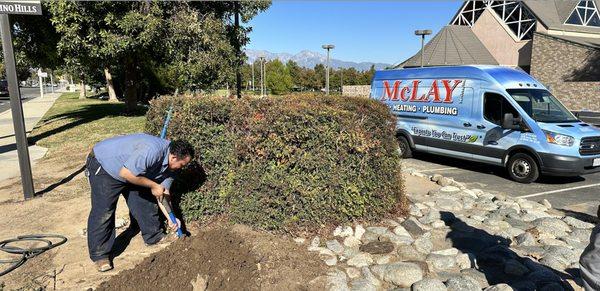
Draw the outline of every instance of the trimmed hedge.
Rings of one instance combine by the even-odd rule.
[[[180,206],[186,219],[201,220],[208,216],[226,214],[233,221],[271,230],[293,227],[308,227],[359,219],[375,219],[394,209],[403,198],[400,164],[394,132],[395,120],[387,107],[375,101],[362,98],[303,96],[252,99],[232,99],[164,96],[153,101],[147,115],[147,131],[157,135],[161,130],[167,108],[173,103],[174,112],[168,131],[169,139],[185,139],[194,145],[199,156],[198,160],[207,177],[201,186],[183,195]],[[188,177],[181,182],[185,184],[191,181]]]

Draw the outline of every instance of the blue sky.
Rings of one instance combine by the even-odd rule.
[[[337,46],[332,52],[334,58],[347,61],[364,61],[390,63],[397,63],[411,56],[420,49],[420,39],[413,34],[415,29],[432,29],[434,34],[442,27],[448,23],[463,3],[458,1],[401,1],[397,2],[389,1],[378,2],[368,1],[280,1],[274,0],[270,8],[250,21],[249,25],[253,27],[247,49],[262,49],[274,52],[285,52],[295,54],[302,50],[322,51],[321,45],[329,42]]]

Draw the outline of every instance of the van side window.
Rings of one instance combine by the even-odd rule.
[[[512,113],[514,117],[518,117],[519,115],[514,107],[501,95],[493,93],[485,93],[484,98],[484,107],[483,114],[485,119],[495,124],[500,125],[502,124],[502,119],[505,113]]]

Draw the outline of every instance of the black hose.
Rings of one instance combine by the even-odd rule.
[[[0,260],[0,264],[12,264],[6,269],[0,272],[0,277],[11,272],[25,263],[25,261],[38,255],[46,251],[66,243],[67,238],[61,235],[53,234],[35,234],[31,235],[27,235],[19,236],[16,238],[0,241],[0,251],[12,254],[20,254],[22,258],[16,259],[8,259]],[[34,241],[43,242],[47,245],[41,247],[29,248],[23,248],[15,246],[10,246],[9,244],[17,242],[22,242],[24,241]],[[60,239],[58,242],[54,242],[46,238]]]

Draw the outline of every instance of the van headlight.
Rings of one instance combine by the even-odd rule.
[[[553,132],[548,131],[544,131],[546,136],[547,142],[563,146],[567,146],[568,147],[573,146],[573,145],[575,141],[574,137]]]

